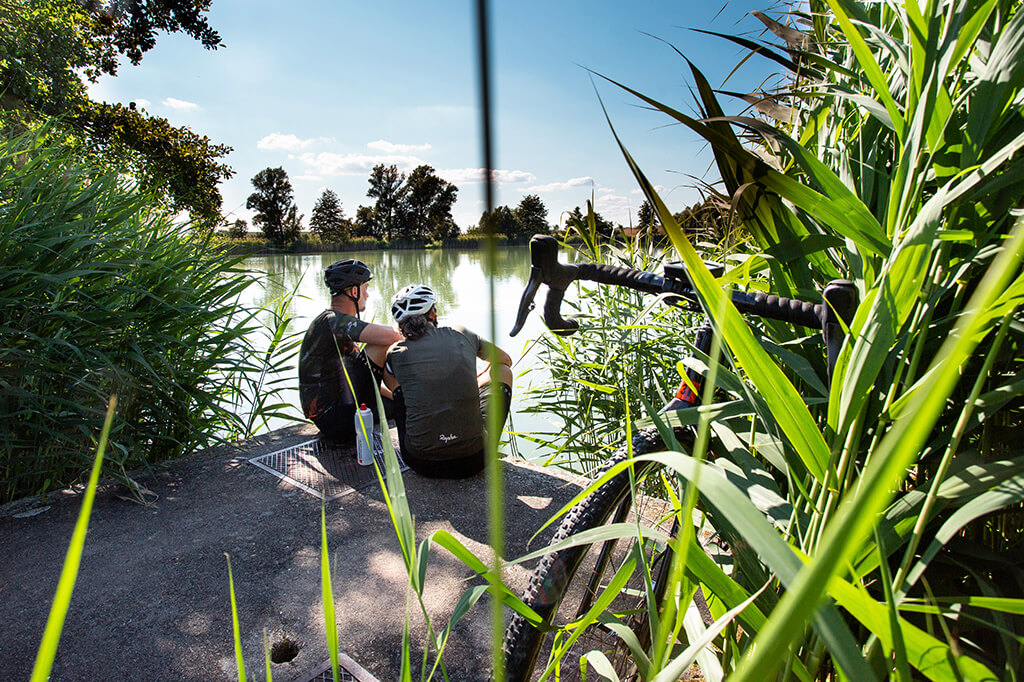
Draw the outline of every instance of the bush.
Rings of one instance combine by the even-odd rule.
[[[116,393],[119,405],[107,465],[123,478],[130,469],[182,455],[219,439],[247,435],[259,421],[259,410],[243,397],[245,386],[258,384],[281,345],[287,310],[282,307],[269,353],[256,350],[262,328],[236,300],[254,278],[238,268],[240,257],[229,257],[210,244],[209,237],[192,236],[144,196],[111,173],[79,159],[70,150],[28,136],[0,141],[0,411],[3,432],[0,438],[0,502],[65,486],[88,469],[108,398]],[[274,389],[263,387],[260,402]]]

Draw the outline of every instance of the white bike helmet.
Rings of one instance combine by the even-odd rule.
[[[435,305],[436,297],[430,288],[422,284],[415,284],[404,287],[396,294],[392,301],[391,310],[396,322],[400,323],[411,317],[425,314]]]

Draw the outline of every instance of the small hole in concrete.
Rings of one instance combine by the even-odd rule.
[[[287,637],[273,643],[271,647],[270,658],[273,663],[278,664],[292,661],[299,654],[299,647],[297,643]]]

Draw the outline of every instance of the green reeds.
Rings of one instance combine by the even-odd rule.
[[[701,112],[697,118],[612,81],[710,143],[732,209],[757,250],[724,275],[724,282],[740,282],[813,300],[830,279],[852,279],[862,298],[828,390],[819,340],[785,324],[748,322],[722,303],[721,282],[716,282],[622,142],[623,155],[691,272],[707,312],[725,344],[719,402],[700,409],[714,418],[716,460],[705,464],[685,453],[650,455],[699,490],[698,508],[731,546],[731,576],[691,546],[684,579],[699,581],[717,616],[733,610],[742,627],[713,638],[723,674],[735,679],[909,679],[1021,679],[1024,644],[1013,633],[1024,629],[1021,573],[1015,550],[1024,535],[1019,512],[1024,496],[1024,459],[1007,424],[1020,428],[1024,277],[1021,273],[1024,119],[1020,114],[1024,79],[1024,14],[1018,1],[861,3],[833,0],[810,3],[811,15],[795,15],[806,31],[757,15],[783,44],[731,39],[792,69],[791,79],[780,91],[744,97],[768,113],[786,107],[785,119],[774,123],[764,116],[728,116],[714,88],[690,62]],[[607,302],[582,290],[581,305],[613,322],[584,329],[594,337],[624,321]],[[552,352],[561,353],[569,382],[583,342],[551,339]],[[643,679],[674,679],[679,670],[646,651]],[[613,387],[621,378],[612,372],[586,379],[594,387]],[[569,409],[585,412],[598,402],[590,397]],[[676,578],[668,592],[686,595],[686,584]]]
[[[70,485],[89,467],[90,434],[99,430],[106,395],[119,395],[118,411],[110,435],[106,472],[127,479],[128,471],[185,454],[214,442],[249,435],[272,413],[283,411],[272,396],[279,387],[259,383],[270,365],[285,364],[291,347],[285,337],[287,310],[281,307],[273,329],[266,333],[255,312],[239,306],[238,297],[256,278],[240,268],[240,257],[229,256],[211,244],[208,236],[192,233],[117,175],[79,159],[73,150],[45,140],[44,133],[0,140],[0,362],[0,482],[0,502]],[[270,333],[269,352],[258,336]]]
[[[668,306],[658,299],[628,290],[585,283],[564,304],[581,323],[583,331],[568,337],[546,334],[537,339],[539,363],[533,371],[542,378],[533,380],[521,410],[550,417],[558,430],[551,434],[519,434],[544,443],[551,451],[546,463],[579,473],[591,471],[622,444],[622,425],[627,413],[645,415],[648,406],[664,404],[680,382],[675,363],[684,344],[691,340],[699,320],[691,312]],[[589,223],[569,222],[566,237],[567,245],[577,250],[569,257],[660,272],[669,255],[647,234],[617,246],[603,244],[596,234],[591,208]]]

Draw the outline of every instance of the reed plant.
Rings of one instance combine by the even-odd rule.
[[[90,468],[90,444],[103,418],[106,395],[119,395],[118,412],[111,431],[105,471],[127,481],[129,472],[221,441],[249,435],[282,407],[272,397],[277,386],[260,383],[272,365],[279,369],[288,364],[295,341],[288,338],[287,302],[279,304],[270,331],[259,320],[260,311],[244,308],[238,295],[257,278],[242,268],[240,256],[230,256],[212,245],[208,234],[193,233],[157,207],[157,203],[115,173],[95,166],[43,132],[0,140],[0,374],[0,502],[69,485]]]
[[[731,548],[726,560],[709,561],[691,539],[679,540],[676,553],[688,557],[648,619],[659,624],[649,649],[638,651],[617,613],[605,616],[628,643],[643,680],[676,680],[694,658],[680,641],[709,646],[715,664],[701,667],[706,679],[1020,679],[1024,672],[1024,574],[1020,569],[1024,460],[1014,435],[1020,424],[1024,222],[1021,216],[1024,133],[1024,13],[1019,2],[813,2],[784,22],[757,15],[778,41],[727,38],[790,69],[790,79],[777,91],[745,95],[762,112],[731,117],[698,66],[689,63],[701,113],[694,117],[615,81],[610,81],[708,141],[737,220],[752,237],[757,250],[716,282],[621,140],[625,158],[689,269],[722,344],[718,400],[741,404],[745,414],[712,422],[714,459],[679,450],[637,458],[660,462],[696,497],[694,504]],[[820,342],[796,327],[747,321],[723,302],[722,284],[738,283],[812,300],[829,280],[840,278],[853,281],[861,298],[830,384]],[[711,630],[685,622],[684,602],[699,584],[717,621]],[[670,492],[683,519],[689,506]],[[603,476],[600,482],[630,466],[627,461]],[[608,667],[600,675],[619,679]]]
[[[521,411],[544,415],[557,425],[556,433],[517,434],[543,444],[550,453],[545,462],[576,473],[590,472],[621,445],[622,426],[628,415],[644,415],[668,401],[680,381],[676,366],[680,347],[693,337],[692,330],[700,321],[693,313],[630,290],[586,283],[578,286],[564,304],[584,326],[587,333],[564,336],[544,334],[537,341],[538,364],[528,372],[542,376],[531,382]],[[583,220],[569,219],[562,237],[572,259],[659,271],[672,254],[664,248],[664,238],[649,232],[612,242],[599,237],[591,202]]]

